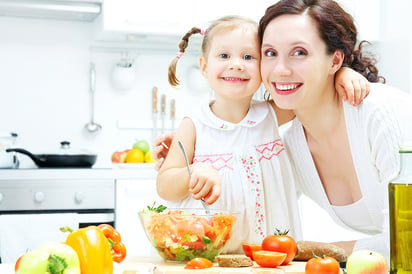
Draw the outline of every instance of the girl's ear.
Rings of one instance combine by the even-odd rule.
[[[206,64],[207,62],[205,57],[203,56],[202,55],[199,59],[200,70],[202,74],[206,79],[207,77],[207,71]]]
[[[341,67],[345,56],[342,50],[336,50],[333,55],[332,62],[331,71],[334,75]]]

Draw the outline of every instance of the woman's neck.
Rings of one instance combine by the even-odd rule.
[[[297,117],[303,126],[307,137],[316,142],[321,142],[333,135],[336,130],[342,126],[342,122],[344,118],[344,114],[342,101],[339,96],[337,92],[331,96],[328,96],[319,100],[318,104],[307,107],[307,108],[294,110]]]
[[[210,107],[211,111],[218,117],[223,120],[234,124],[238,123],[244,119],[249,111],[251,99],[247,99],[239,101],[229,100],[231,101],[216,100],[211,102]]]

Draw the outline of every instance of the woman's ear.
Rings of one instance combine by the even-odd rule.
[[[342,50],[336,50],[333,55],[332,62],[331,71],[334,75],[341,67],[345,56]]]
[[[207,77],[207,68],[206,64],[207,62],[205,57],[203,56],[202,55],[199,59],[200,70],[202,74],[206,79]]]

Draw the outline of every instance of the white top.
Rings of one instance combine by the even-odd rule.
[[[368,231],[373,221],[368,213],[368,209],[365,202],[363,198],[362,198],[357,201],[353,203],[348,205],[338,206],[332,205],[332,208],[337,216],[340,218],[343,223],[352,228],[357,228],[362,231]],[[373,234],[373,226],[371,232]]]
[[[196,144],[194,161],[200,161],[210,163],[219,173],[222,184],[222,194],[212,208],[240,212],[235,227],[233,235],[226,249],[227,253],[242,253],[241,242],[260,243],[266,235],[273,234],[276,228],[290,230],[290,235],[298,240],[302,238],[298,209],[296,191],[289,161],[279,134],[276,117],[272,107],[266,102],[252,102],[249,112],[241,122],[234,124],[221,120],[214,115],[208,106],[202,109],[198,114],[191,117],[196,127]],[[200,208],[202,203],[189,197],[180,202],[169,203],[169,206]]]
[[[292,166],[296,167],[296,187],[329,213],[332,218],[340,225],[375,236],[357,241],[354,250],[366,248],[375,250],[389,258],[389,235],[384,227],[385,217],[383,211],[388,209],[388,182],[396,176],[400,167],[398,150],[400,145],[412,141],[412,97],[406,93],[386,85],[376,83],[371,85],[371,91],[360,106],[354,107],[344,101],[344,111],[348,136],[353,160],[362,194],[362,202],[367,209],[361,212],[356,212],[356,206],[349,210],[335,212],[330,204],[322,185],[308,147],[302,126],[298,119],[294,119],[292,125],[285,133],[285,143],[291,155]],[[363,222],[357,223],[353,222],[349,224],[344,221],[357,213],[363,215],[364,219],[370,219],[371,223],[366,227]]]

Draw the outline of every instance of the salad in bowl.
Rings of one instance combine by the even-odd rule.
[[[203,209],[185,209],[168,208],[161,206],[156,208],[150,207],[139,212],[139,218],[147,236],[152,245],[165,260],[172,261],[188,261],[194,258],[199,257],[207,258],[212,261],[222,250],[232,235],[232,231],[236,220],[235,213],[230,213],[219,210],[211,210],[207,215]]]

